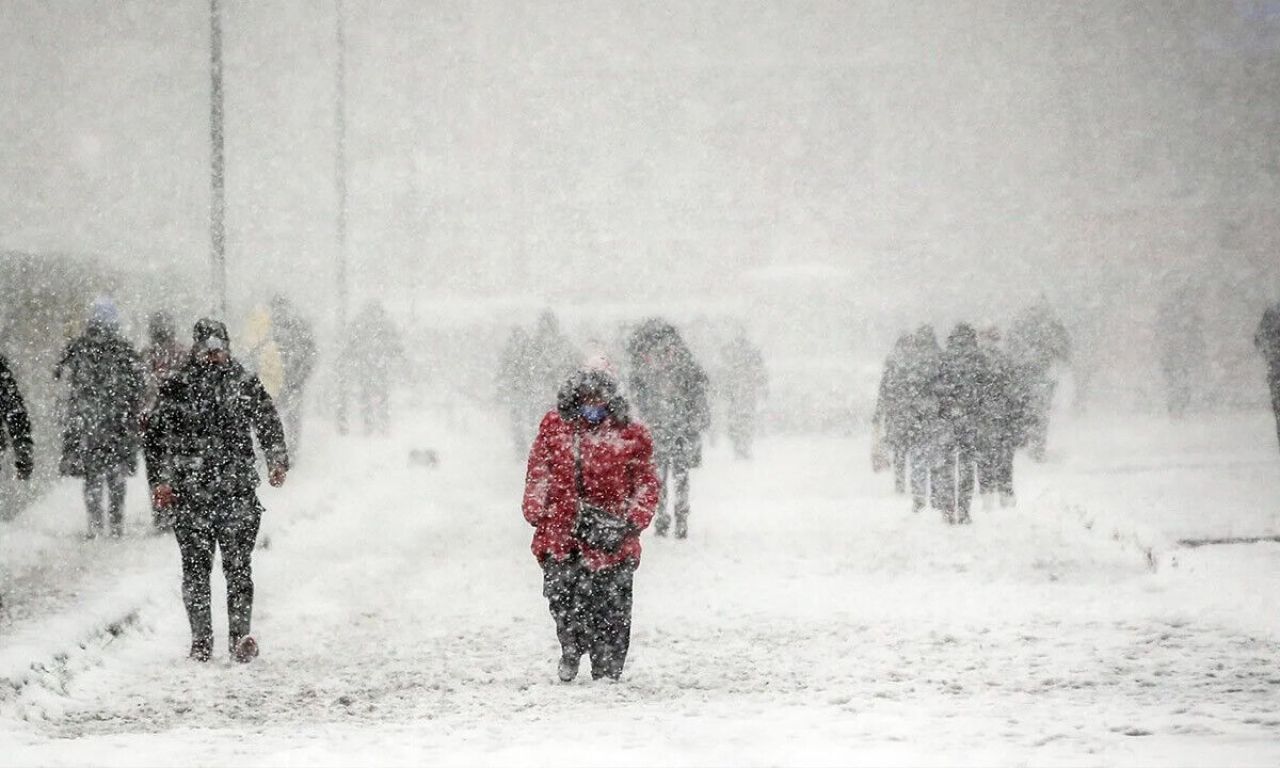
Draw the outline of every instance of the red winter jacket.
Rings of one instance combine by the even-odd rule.
[[[640,531],[649,525],[656,510],[659,492],[659,481],[652,460],[653,444],[648,428],[636,422],[621,423],[610,417],[596,427],[577,419],[565,421],[556,410],[544,416],[529,456],[523,510],[525,519],[536,528],[531,549],[540,563],[548,556],[561,560],[578,551],[589,569],[598,570],[628,562],[638,567],[641,553]],[[572,535],[576,515],[577,497],[573,451],[573,433],[579,431],[585,500],[626,518],[634,529],[615,553],[590,549]]]

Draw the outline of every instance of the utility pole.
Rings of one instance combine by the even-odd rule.
[[[347,238],[346,115],[346,96],[345,71],[346,47],[343,0],[335,0],[336,30],[336,78],[335,101],[336,160],[335,167],[337,202],[336,225],[336,288],[337,297],[336,322],[338,344],[345,343],[347,318],[348,284],[346,242]],[[340,434],[345,434],[347,430],[347,398],[348,384],[345,366],[338,365],[338,394],[337,427]]]
[[[221,10],[221,0],[210,0],[211,46],[211,109],[210,115],[211,157],[211,259],[212,277],[218,302],[217,310],[224,321],[227,315],[227,279],[225,245],[225,200],[223,118],[222,39]]]

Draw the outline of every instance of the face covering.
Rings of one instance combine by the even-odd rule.
[[[608,413],[608,409],[606,405],[600,404],[583,404],[580,409],[580,413],[583,419],[591,424],[599,424],[605,419]]]

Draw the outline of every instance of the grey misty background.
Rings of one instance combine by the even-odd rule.
[[[775,2],[531,2],[346,0],[351,311],[376,295],[430,347],[433,330],[488,316],[486,331],[448,337],[451,350],[473,352],[474,379],[487,381],[509,324],[554,307],[578,341],[613,334],[612,324],[656,311],[724,329],[739,321],[760,341],[775,373],[800,358],[847,360],[864,391],[897,332],[922,321],[1006,324],[1017,310],[1044,293],[1074,335],[1076,376],[1090,385],[1080,403],[1163,410],[1158,354],[1161,309],[1175,296],[1204,317],[1206,403],[1252,407],[1266,396],[1251,336],[1263,306],[1280,296],[1280,2],[917,3]],[[124,299],[135,317],[168,302],[209,306],[209,15],[205,1],[0,0],[0,251],[79,255],[149,286]],[[228,257],[232,324],[275,290],[293,297],[325,333],[332,334],[335,313],[335,20],[332,2],[224,0]]]

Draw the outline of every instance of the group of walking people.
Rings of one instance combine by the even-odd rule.
[[[914,512],[919,512],[928,504],[940,511],[948,523],[968,524],[976,474],[983,493],[998,493],[1002,504],[1014,504],[1012,453],[1024,431],[1026,403],[1015,387],[1007,357],[992,342],[990,333],[984,333],[986,348],[980,346],[978,335],[969,324],[958,324],[947,338],[946,349],[939,346],[933,327],[925,325],[898,340],[884,367],[874,419],[876,438],[873,459],[878,467],[893,466],[896,492],[906,493],[908,475]]]
[[[873,420],[874,434],[873,461],[877,469],[892,468],[897,493],[910,492],[915,513],[928,506],[940,511],[948,524],[971,524],[971,509],[975,488],[992,504],[1015,505],[1014,458],[1017,449],[1027,445],[1035,457],[1043,461],[1054,388],[1051,365],[1070,354],[1066,331],[1044,305],[1037,305],[1018,317],[1007,348],[1001,344],[1001,331],[992,325],[979,332],[966,322],[955,325],[942,348],[931,325],[923,325],[898,339],[883,368]]]
[[[139,353],[123,335],[119,308],[114,300],[103,295],[92,302],[83,332],[69,342],[54,369],[54,379],[65,383],[62,405],[62,447],[58,474],[82,479],[88,526],[86,536],[91,539],[102,535],[123,536],[126,478],[136,472],[139,452],[144,456],[148,486],[153,490],[160,484],[164,460],[148,437],[155,432],[155,420],[166,384],[180,376],[190,361],[192,348],[179,339],[174,318],[168,311],[153,312],[147,323],[148,344]],[[286,298],[274,297],[265,320],[257,321],[258,311],[249,321],[247,365],[269,393],[294,446],[301,437],[301,394],[314,365],[315,343],[309,327],[293,310]],[[152,531],[160,534],[173,528],[172,511],[152,503]]]
[[[145,456],[156,530],[173,529],[183,561],[182,593],[192,633],[190,659],[208,662],[214,650],[210,581],[214,552],[220,549],[228,595],[228,647],[234,661],[249,662],[259,653],[250,629],[254,594],[251,559],[262,514],[255,437],[264,457],[269,484],[282,486],[291,466],[287,428],[262,377],[232,356],[231,337],[223,322],[206,318],[194,324],[190,345],[179,341],[171,316],[157,312],[149,322],[150,343],[140,356],[120,334],[118,309],[109,298],[94,301],[84,332],[69,344],[54,370],[69,386],[60,472],[83,478],[90,535],[121,534],[125,476],[133,471],[139,447]],[[619,679],[629,650],[634,577],[641,561],[641,533],[652,524],[658,535],[688,536],[690,470],[701,462],[701,439],[709,424],[706,374],[673,324],[654,317],[636,326],[626,340],[627,388],[610,362],[599,357],[563,376],[553,404],[540,419],[527,460],[522,516],[534,529],[531,545],[561,648],[557,674],[565,683],[576,678],[583,658],[589,658],[593,678]],[[998,328],[956,324],[942,346],[928,324],[898,339],[884,367],[874,418],[877,467],[892,467],[897,492],[911,494],[915,512],[932,505],[950,524],[970,523],[974,487],[1005,505],[1015,504],[1014,452],[1022,446],[1042,458],[1053,391],[1052,364],[1070,354],[1066,331],[1043,305],[1020,314],[1005,346]],[[8,361],[0,356],[0,448],[12,447],[17,477],[27,480],[34,468],[30,419]],[[1253,340],[1265,359],[1280,438],[1280,307],[1279,303],[1266,311]],[[553,341],[551,356],[562,362],[572,348]],[[560,333],[544,318],[541,335]]]
[[[1046,456],[1050,415],[1056,387],[1055,365],[1070,360],[1071,342],[1066,330],[1043,298],[1014,317],[1007,344],[1002,346],[1000,330],[993,326],[979,332],[964,322],[954,327],[943,348],[928,324],[898,339],[883,368],[874,415],[873,463],[878,470],[892,468],[897,493],[910,492],[915,512],[930,504],[952,523],[970,523],[974,489],[1005,506],[1015,505],[1014,454],[1024,447],[1032,460],[1043,461]],[[1273,411],[1280,440],[1280,302],[1266,309],[1254,335],[1254,344],[1265,361]],[[1171,384],[1170,414],[1182,416],[1190,400],[1186,392]],[[1167,377],[1178,383],[1186,378],[1171,375],[1178,361],[1165,349],[1159,362]],[[1174,313],[1162,308],[1161,317],[1171,319]]]
[[[122,335],[118,305],[107,296],[92,302],[84,330],[67,345],[52,374],[65,384],[60,474],[82,479],[89,538],[123,536],[126,478],[135,472],[140,450],[145,458],[154,532],[173,531],[181,554],[183,599],[192,632],[191,659],[209,661],[214,647],[210,579],[215,551],[220,550],[228,603],[228,640],[232,658],[245,663],[258,655],[257,644],[250,634],[254,590],[250,562],[263,509],[257,495],[259,476],[255,437],[264,457],[271,485],[282,485],[290,466],[284,426],[277,404],[259,376],[232,357],[230,333],[221,321],[205,318],[194,324],[190,343],[180,342],[172,316],[158,311],[148,321],[149,343],[140,355]],[[34,467],[30,419],[7,360],[0,358],[0,401],[7,440],[13,447],[19,479],[30,478]]]

